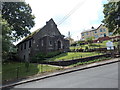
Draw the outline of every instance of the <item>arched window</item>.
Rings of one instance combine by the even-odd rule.
[[[60,41],[57,42],[58,46],[58,49],[62,49],[62,42]]]

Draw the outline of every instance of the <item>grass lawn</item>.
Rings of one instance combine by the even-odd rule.
[[[110,57],[101,57],[103,58],[96,59],[89,61],[83,62],[79,62],[75,64],[69,66],[69,67],[73,67],[81,65],[88,64],[101,61],[106,60],[108,60],[112,58]]]
[[[56,61],[65,60],[69,60],[74,59],[88,57],[98,55],[98,53],[94,52],[66,52],[68,53],[63,53],[59,55],[52,58],[48,59],[48,61]],[[100,56],[102,53],[99,53]],[[81,56],[82,56],[83,57],[81,57]]]
[[[58,67],[53,67],[48,65],[34,64],[30,64],[29,69],[29,70],[27,73],[26,70],[27,70],[25,66],[25,63],[11,62],[9,63],[4,63],[2,66],[2,79],[3,81],[7,80],[9,80],[7,81],[12,80],[17,78],[17,68],[19,65],[18,73],[18,77],[21,78],[25,78],[25,77],[34,75],[39,74],[42,72],[47,72],[52,71],[57,69],[61,69]]]
[[[88,44],[84,45],[76,46],[71,46],[70,48],[71,50],[76,49],[85,49],[85,47],[94,48],[99,48],[100,45],[100,49],[102,46],[102,48],[106,48],[106,43],[110,40],[105,40],[107,41],[103,41],[102,43],[95,43],[91,44],[94,46],[89,46]],[[118,42],[115,42],[113,43],[115,47],[116,46],[118,45]]]

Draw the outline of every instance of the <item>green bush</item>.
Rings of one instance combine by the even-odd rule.
[[[56,51],[52,52],[50,52],[46,54],[46,58],[50,58],[55,56],[61,53],[62,52]]]
[[[47,54],[43,53],[39,53],[37,54],[33,57],[32,58],[32,62],[40,62],[46,60],[46,58],[50,58],[55,56],[61,53],[62,52],[56,51],[52,52],[48,52]]]

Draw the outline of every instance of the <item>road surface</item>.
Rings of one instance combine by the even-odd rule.
[[[102,66],[97,67],[84,70],[74,72],[70,73],[57,76],[52,77],[45,79],[36,81],[23,84],[13,87],[16,88],[118,88],[118,63],[112,63],[114,64],[110,64]]]

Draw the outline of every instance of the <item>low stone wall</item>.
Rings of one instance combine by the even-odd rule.
[[[87,49],[89,50],[82,49],[78,49],[72,50],[69,52],[98,52],[99,50],[99,52],[103,51],[103,52],[107,51],[107,48],[96,48],[92,49]]]
[[[46,62],[48,61],[42,62],[40,63],[42,64],[47,64],[61,66],[66,66],[78,63],[79,62],[84,62],[92,60],[97,59],[101,57],[110,57],[112,55],[108,54],[104,54],[106,55],[100,55],[94,56],[83,58],[77,59],[66,61],[52,61]]]

